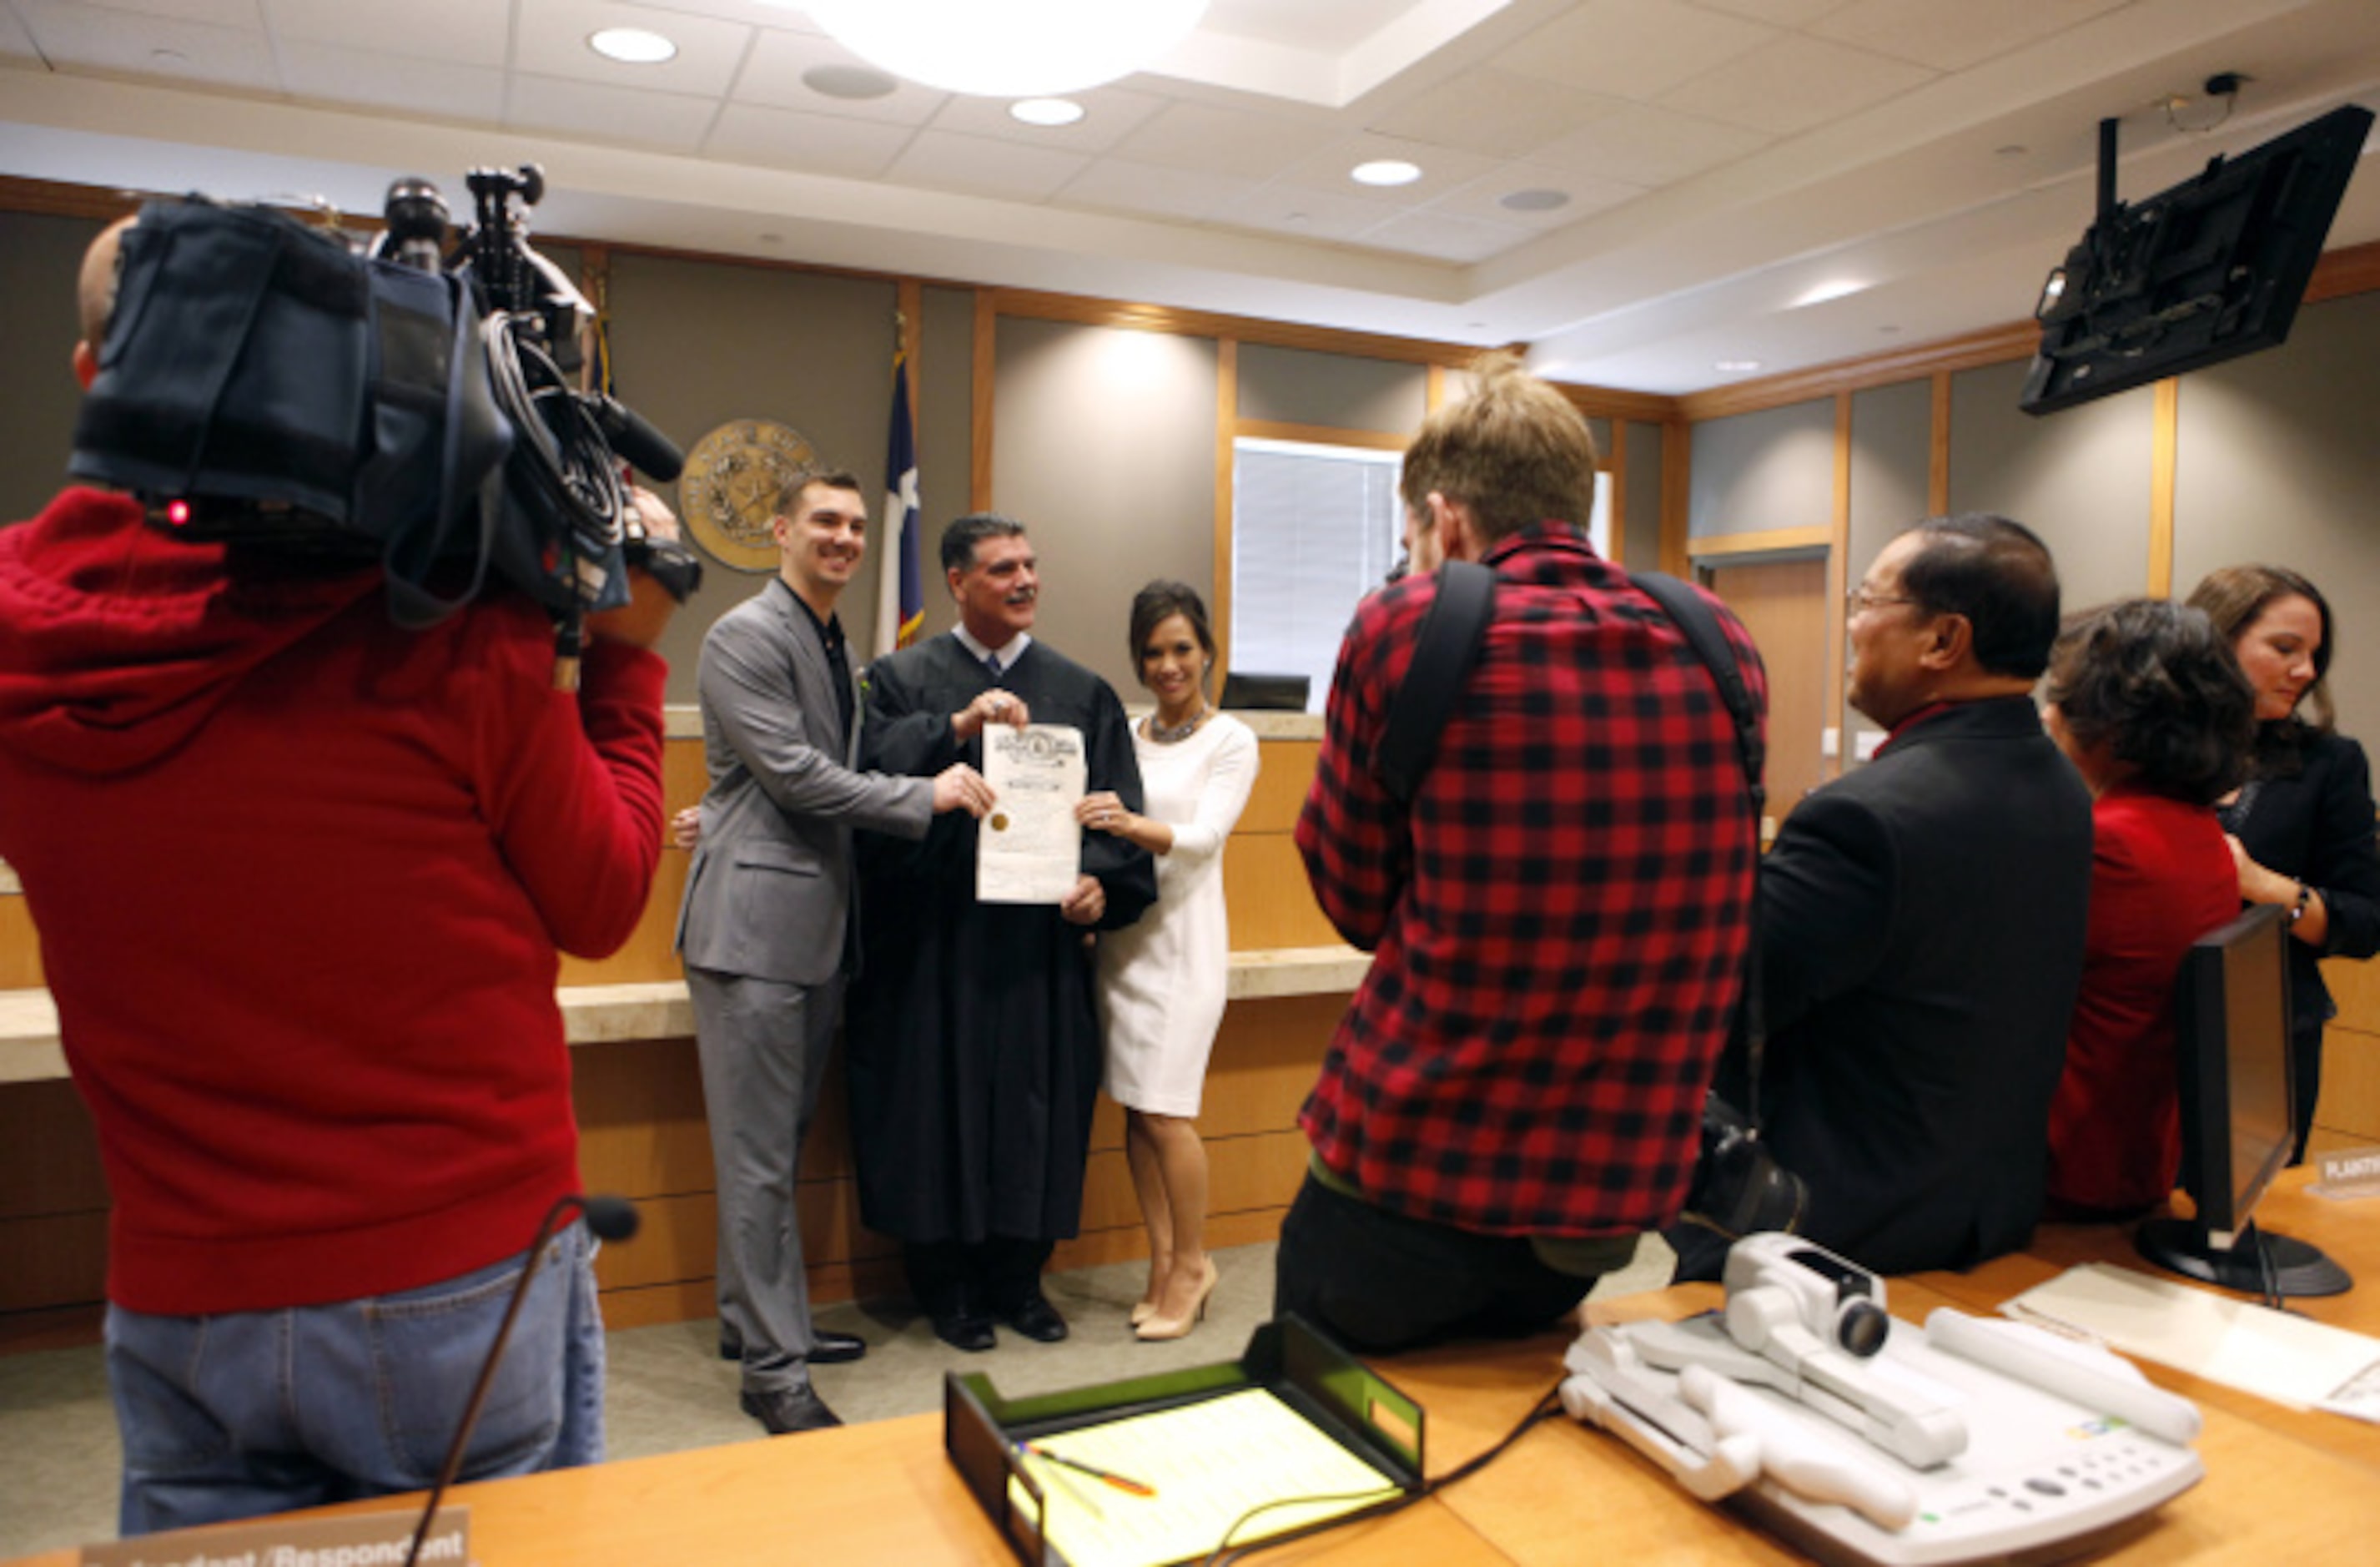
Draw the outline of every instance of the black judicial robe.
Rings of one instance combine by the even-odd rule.
[[[1065,921],[1054,906],[979,905],[974,895],[978,824],[965,811],[940,814],[922,842],[859,833],[861,953],[845,1014],[851,1123],[862,1216],[868,1228],[910,1243],[1066,1238],[1077,1233],[1091,1118],[1103,1064],[1086,929]],[[883,772],[929,777],[959,761],[983,767],[982,741],[955,742],[949,719],[994,682],[955,637],[944,634],[877,661],[867,673],[861,765]],[[1144,801],[1127,720],[1117,696],[1101,678],[1034,640],[998,683],[1026,701],[1033,723],[1071,724],[1084,734],[1088,789],[1112,791],[1135,813]],[[1085,832],[1081,866],[1105,888],[1104,930],[1130,925],[1156,900],[1155,865],[1148,853],[1105,833]]]

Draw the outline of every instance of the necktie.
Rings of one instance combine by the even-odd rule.
[[[989,653],[984,656],[983,662],[989,676],[996,683],[1000,680],[1002,673],[1002,666],[997,655]]]

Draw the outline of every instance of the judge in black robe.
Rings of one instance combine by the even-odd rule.
[[[1128,926],[1156,899],[1155,866],[1148,854],[1108,834],[1085,835],[1080,865],[1103,896],[1096,919],[1070,919],[1056,906],[979,904],[975,895],[978,822],[965,812],[940,817],[921,842],[860,835],[862,956],[846,1018],[854,1153],[864,1222],[902,1241],[913,1287],[941,1337],[965,1348],[990,1348],[993,1318],[1044,1341],[1064,1336],[1064,1324],[1041,1294],[1038,1277],[1055,1241],[1077,1233],[1092,1111],[1102,1068],[1088,931]],[[1141,784],[1123,704],[1101,678],[1025,635],[1038,590],[1023,533],[992,532],[944,542],[945,570],[962,610],[962,628],[876,661],[867,675],[862,767],[874,771],[928,777],[958,761],[983,767],[981,727],[1025,706],[1032,723],[1072,725],[1083,734],[1089,790],[1113,790],[1131,810],[1142,808]],[[982,659],[989,651],[1009,660],[996,681]]]

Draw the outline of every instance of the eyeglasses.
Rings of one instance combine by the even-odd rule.
[[[1911,596],[1879,594],[1862,583],[1847,590],[1844,602],[1846,619],[1853,617],[1866,610],[1895,605],[1913,604],[1919,601]]]

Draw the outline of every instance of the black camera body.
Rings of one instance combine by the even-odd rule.
[[[1805,1182],[1784,1167],[1747,1117],[1715,1093],[1706,1099],[1701,1131],[1701,1151],[1689,1191],[1684,1218],[1731,1238],[1766,1232],[1797,1233],[1806,1215],[1809,1198]]]
[[[683,465],[675,446],[620,404],[577,387],[578,341],[594,310],[565,276],[528,245],[520,208],[542,196],[542,175],[533,166],[470,175],[477,220],[448,250],[445,202],[426,180],[399,180],[389,192],[387,232],[370,249],[270,208],[193,199],[149,201],[123,237],[117,298],[77,428],[69,471],[142,498],[155,525],[181,538],[384,567],[393,617],[408,626],[431,625],[476,595],[491,574],[527,591],[552,613],[572,652],[584,613],[625,603],[631,555],[670,556],[657,575],[681,597],[699,579],[699,561],[677,545],[642,540],[620,477],[621,455],[665,481]]]

